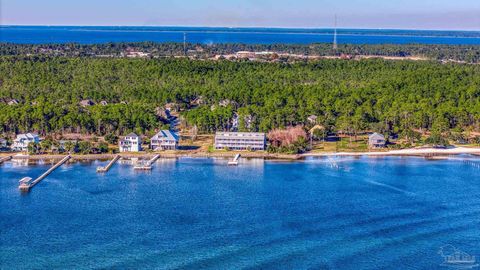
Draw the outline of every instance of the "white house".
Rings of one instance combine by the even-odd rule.
[[[150,139],[150,148],[156,151],[161,150],[176,150],[178,147],[179,138],[178,137],[175,133],[169,130],[162,130]]]
[[[372,133],[374,134],[369,135],[369,147],[372,148],[381,148],[385,147],[386,143],[385,137],[383,135],[376,133]]]
[[[141,138],[137,135],[135,133],[131,133],[123,137],[119,142],[119,148],[120,152],[137,152],[141,151]]]
[[[28,145],[31,143],[39,143],[40,139],[38,135],[36,134],[31,133],[28,133],[24,134],[17,134],[16,138],[13,142],[12,149],[15,151],[28,151]]]

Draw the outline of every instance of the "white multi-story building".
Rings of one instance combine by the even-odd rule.
[[[17,134],[16,138],[13,142],[12,149],[15,151],[28,151],[28,145],[31,143],[39,143],[40,139],[38,135],[33,133],[27,133],[25,134]]]
[[[227,148],[231,150],[265,150],[266,146],[266,138],[265,133],[243,132],[217,132],[215,136],[215,149],[225,149]]]
[[[151,149],[156,151],[161,150],[176,150],[178,147],[178,142],[179,140],[177,135],[173,132],[169,130],[162,130],[150,139],[150,147]]]
[[[137,152],[141,151],[141,138],[137,135],[134,133],[130,133],[122,138],[119,142],[119,148],[120,152]]]

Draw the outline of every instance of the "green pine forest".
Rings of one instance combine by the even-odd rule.
[[[163,43],[147,42],[125,43],[90,44],[78,44],[74,43],[64,44],[24,44],[0,43],[0,56],[36,55],[47,56],[88,57],[109,56],[118,57],[127,50],[139,51],[149,53],[151,57],[171,57],[184,55],[186,48],[188,57],[206,59],[221,54],[233,54],[239,51],[267,51],[314,56],[339,56],[343,54],[353,56],[366,55],[404,57],[419,57],[442,61],[455,62],[480,63],[480,46],[472,45],[451,45],[429,44],[357,44],[339,44],[337,50],[333,50],[330,43],[319,43],[302,45],[298,44],[245,44],[231,43],[207,45],[203,44],[191,44],[187,43],[185,49],[183,43]],[[280,59],[285,62],[290,59]]]
[[[396,134],[407,137],[414,132],[430,131],[439,134],[451,131],[462,132],[480,131],[480,65],[445,63],[433,61],[390,61],[378,59],[362,60],[323,60],[293,63],[274,63],[195,60],[166,58],[162,59],[91,58],[76,57],[0,56],[0,133],[12,133],[36,131],[42,134],[69,132],[101,135],[110,134],[123,134],[132,130],[141,134],[158,129],[163,120],[156,111],[167,103],[174,103],[189,126],[196,125],[199,132],[210,133],[231,128],[233,115],[238,114],[239,131],[267,131],[277,128],[306,124],[308,115],[318,115],[318,122],[333,132],[341,132],[354,135],[369,131]],[[79,101],[91,98],[97,105],[81,107]],[[18,105],[6,105],[11,98],[19,101]],[[108,101],[108,105],[104,106],[97,104],[102,100]]]

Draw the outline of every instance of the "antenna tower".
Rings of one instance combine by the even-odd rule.
[[[335,15],[334,30],[334,36],[333,45],[333,49],[336,50],[338,49],[337,38],[337,15]]]

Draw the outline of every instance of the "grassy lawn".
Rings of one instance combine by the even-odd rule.
[[[314,142],[311,152],[367,152],[368,148],[367,139],[358,137],[357,140],[352,140],[351,142],[349,138],[342,138],[338,141],[334,142]]]
[[[214,135],[198,135],[194,141],[190,139],[182,139],[180,143],[181,146],[188,149],[191,148],[191,150],[199,151],[203,152],[207,152],[210,146],[212,146],[214,141]]]

